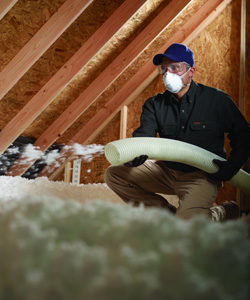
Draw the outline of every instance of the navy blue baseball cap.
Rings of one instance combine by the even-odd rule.
[[[164,53],[165,54],[158,54],[154,56],[153,60],[153,64],[156,65],[160,65],[162,62],[164,57],[166,57],[174,61],[179,62],[184,62],[188,63],[191,67],[194,67],[195,66],[194,55],[191,49],[189,49],[186,45],[178,43],[175,43],[168,47]]]

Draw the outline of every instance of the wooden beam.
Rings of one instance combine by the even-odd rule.
[[[72,167],[71,165],[71,161],[67,161],[66,165],[65,163],[64,178],[64,182],[66,183],[70,183],[71,181],[71,171]]]
[[[78,132],[72,139],[70,143],[89,144],[112,119],[121,108],[122,105],[127,105],[137,98],[144,89],[158,76],[158,72],[152,63],[152,58],[147,63],[143,65],[141,69],[126,83],[122,87],[113,97],[113,98],[106,103],[102,109],[98,111],[92,119],[81,129]],[[157,50],[158,54],[164,52],[166,48],[174,42],[178,42],[188,44],[192,42],[200,33],[203,30],[221,13],[232,0],[210,0],[203,5],[167,42],[164,46]],[[56,161],[52,166],[44,168],[40,173],[39,176],[46,176],[52,179],[56,179],[63,169],[64,161],[70,157],[72,152],[62,151],[61,156],[61,165],[58,169]]]
[[[105,45],[137,11],[141,6],[145,4],[146,0],[126,0],[111,16],[84,44],[57,72],[23,108],[3,129],[0,134],[0,154],[4,152],[16,138],[22,134],[22,133],[36,118],[54,99],[67,85],[77,74],[88,61],[105,46]]]
[[[240,49],[240,68],[239,89],[239,108],[243,115],[245,115],[245,92],[246,64],[246,0],[241,0],[241,28]],[[242,203],[245,196],[244,195],[238,188],[236,191],[236,200],[241,210]]]
[[[101,131],[113,118],[119,111],[123,105],[128,105],[141,94],[141,93],[158,75],[158,71],[152,63],[152,60],[151,60],[143,66],[114,96],[106,103],[104,107],[100,109],[90,121],[81,129],[77,133],[71,140],[71,143],[87,144],[91,142]],[[164,46],[159,52],[163,51],[164,52],[167,47]],[[174,41],[179,41],[175,38],[168,41]]]
[[[123,105],[120,111],[120,139],[122,139],[126,138],[127,128],[127,119],[128,107],[125,105]]]
[[[193,36],[197,37],[199,33],[203,30],[229,5],[233,0],[226,0],[214,1],[208,0],[209,3],[205,3],[208,7],[212,7],[216,1],[218,3],[217,7],[211,11],[211,12],[208,16],[208,13],[204,11],[202,14],[203,14],[203,20],[201,24],[190,34],[186,42],[187,43],[189,43],[189,40],[193,40]]]
[[[67,0],[58,10],[42,27],[31,39],[18,53],[0,73],[0,98],[1,100],[4,96],[17,82],[26,72],[43,54],[56,40],[75,20],[89,5],[93,0]]]
[[[246,0],[241,0],[241,31],[240,50],[240,70],[239,89],[239,107],[243,115],[245,114],[245,77],[246,69],[245,71],[246,63]]]
[[[143,51],[147,46],[151,44],[154,40],[164,29],[168,25],[169,25],[178,14],[191,0],[172,0],[166,6],[151,22],[125,49],[88,87],[52,124],[37,140],[34,145],[43,151],[44,151],[60,137],[74,122],[102,93]],[[35,160],[30,160],[30,162],[26,164],[24,163],[24,159],[20,159],[17,163],[11,167],[7,173],[7,175],[10,171],[13,176],[21,175],[33,164]]]
[[[0,3],[0,20],[5,16],[12,7],[16,4],[18,0],[1,0]]]

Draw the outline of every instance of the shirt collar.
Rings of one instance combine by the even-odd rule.
[[[185,95],[187,98],[187,102],[191,103],[194,102],[195,93],[196,91],[197,85],[192,79],[190,87],[188,91]]]

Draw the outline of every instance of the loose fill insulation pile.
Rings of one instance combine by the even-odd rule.
[[[164,210],[140,207],[136,208],[122,203],[117,196],[103,184],[73,185],[60,182],[51,182],[44,177],[33,180],[17,177],[0,176],[0,298],[33,300],[52,299],[155,299],[223,299],[228,300],[249,299],[250,279],[250,243],[246,224],[241,221],[230,221],[223,223],[213,223],[200,217],[187,222],[176,218]]]

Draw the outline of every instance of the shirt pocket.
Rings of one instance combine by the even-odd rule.
[[[211,132],[216,132],[217,128],[216,123],[215,121],[207,121],[203,122],[192,122],[190,126],[191,131],[195,133],[195,132],[200,133],[204,132],[205,133]]]
[[[177,127],[176,125],[166,125],[160,128],[160,137],[168,138],[172,138],[176,137]]]

